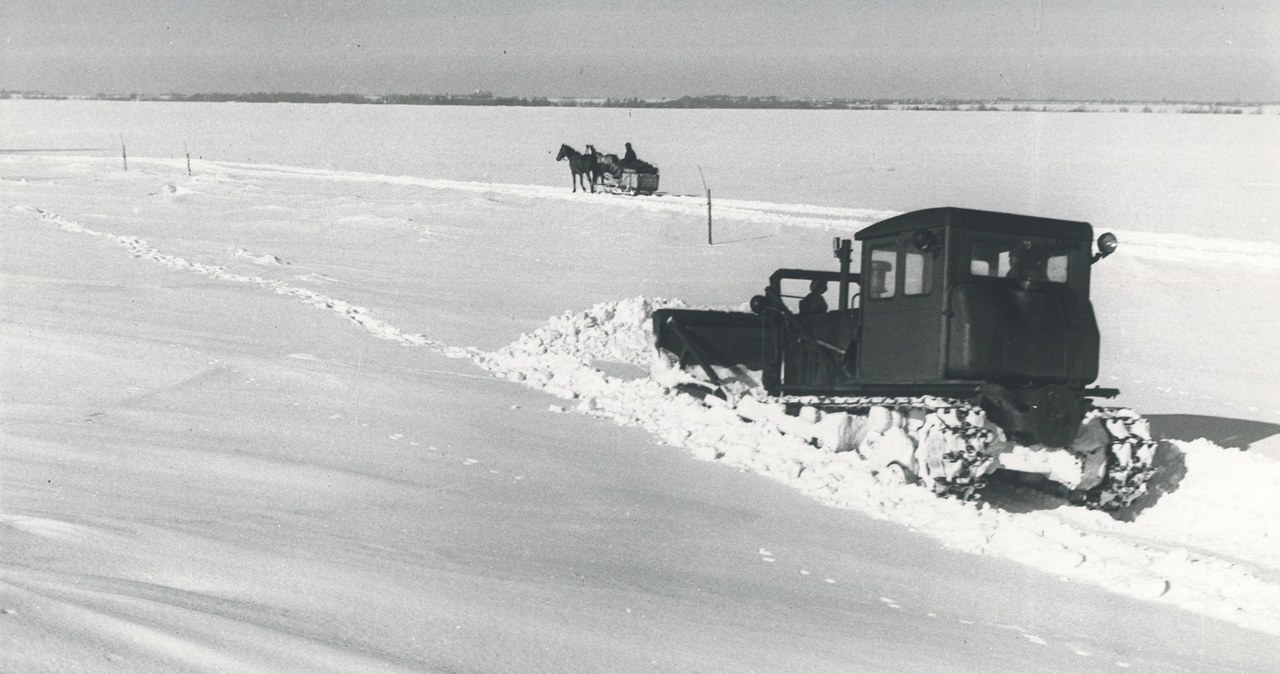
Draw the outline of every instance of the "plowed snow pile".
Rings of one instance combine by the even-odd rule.
[[[812,446],[765,423],[748,422],[710,396],[708,404],[664,388],[644,375],[629,379],[606,375],[607,363],[623,363],[645,372],[653,354],[647,316],[656,308],[684,305],[678,301],[637,298],[599,304],[581,313],[561,315],[499,352],[477,356],[475,362],[496,374],[571,400],[571,409],[649,430],[668,444],[686,448],[697,456],[778,479],[825,503],[904,524],[935,537],[954,549],[1003,557],[1132,596],[1165,601],[1221,619],[1280,634],[1280,514],[1274,510],[1274,494],[1280,493],[1280,463],[1203,441],[1167,441],[1160,452],[1164,471],[1154,479],[1156,492],[1138,504],[1142,514],[1131,523],[1073,506],[1045,504],[1045,497],[1028,491],[1010,497],[1036,506],[1036,512],[1015,513],[1008,507],[966,504],[937,498],[920,487],[880,483],[874,476],[875,467],[853,453],[832,453]],[[1169,492],[1173,470],[1186,470],[1175,491]]]

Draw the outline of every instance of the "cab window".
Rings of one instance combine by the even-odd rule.
[[[870,277],[868,283],[868,288],[871,299],[887,299],[896,295],[896,248],[889,246],[873,248],[870,255]]]
[[[971,248],[970,273],[974,276],[1018,279],[1022,280],[1059,283],[1067,283],[1070,276],[1070,255],[1062,249],[1061,245],[1051,241],[1038,241],[1025,240],[999,242],[979,241],[973,243]]]
[[[903,294],[908,296],[929,294],[932,288],[933,275],[929,257],[925,253],[917,251],[908,251],[904,253],[903,262],[904,277],[903,282]]]
[[[1069,256],[1065,254],[1057,254],[1047,258],[1045,266],[1045,272],[1048,280],[1052,282],[1061,283],[1066,283],[1068,279]]]
[[[1011,270],[1010,245],[987,242],[975,242],[972,246],[970,273],[975,276],[992,277],[1003,277],[1008,276]]]

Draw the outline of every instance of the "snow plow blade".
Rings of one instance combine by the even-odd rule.
[[[723,386],[728,380],[740,378],[744,371],[759,371],[764,367],[767,332],[764,328],[762,316],[748,313],[682,309],[660,309],[653,313],[652,319],[656,345],[660,353],[667,354],[676,361],[668,364],[674,369],[690,371],[696,368],[705,376],[705,381],[712,387]]]

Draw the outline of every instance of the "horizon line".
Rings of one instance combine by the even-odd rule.
[[[720,94],[689,94],[649,97],[506,95],[480,90],[469,93],[313,93],[283,90],[267,91],[215,91],[188,93],[52,92],[0,88],[0,98],[75,99],[198,102],[320,102],[423,104],[441,102],[465,102],[498,105],[585,103],[611,105],[651,105],[656,107],[684,102],[709,104],[717,102],[735,104],[734,107],[751,107],[750,104],[795,105],[931,105],[1001,103],[1006,104],[1060,104],[1089,103],[1123,105],[1188,105],[1253,107],[1280,104],[1280,100],[1216,100],[1198,99],[1052,98],[968,97],[785,97],[776,95]],[[284,99],[313,99],[292,101]]]

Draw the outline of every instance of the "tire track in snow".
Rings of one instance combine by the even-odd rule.
[[[91,236],[113,242],[125,248],[133,256],[180,270],[189,271],[222,281],[259,286],[278,294],[292,297],[312,306],[332,311],[358,325],[379,338],[428,349],[453,358],[465,358],[472,356],[473,350],[452,347],[421,334],[406,333],[386,322],[371,316],[368,309],[333,297],[275,279],[233,273],[220,266],[188,261],[181,257],[164,253],[152,247],[140,237],[118,235],[95,230],[75,221],[47,210],[29,206],[19,206],[15,209],[30,212],[66,231]]]
[[[581,313],[567,312],[497,352],[453,347],[421,334],[410,334],[371,316],[368,309],[278,280],[232,273],[219,266],[196,263],[158,251],[141,238],[98,231],[44,209],[19,206],[61,229],[106,240],[125,248],[132,256],[223,281],[251,285],[334,312],[378,337],[452,358],[468,358],[493,375],[575,401],[574,410],[646,430],[667,443],[690,450],[696,458],[718,461],[776,479],[826,504],[856,511],[928,534],[953,549],[1005,558],[1129,596],[1161,601],[1253,629],[1280,634],[1280,584],[1263,580],[1243,564],[1230,561],[1239,551],[1198,552],[1197,541],[1171,539],[1180,529],[1115,522],[1105,514],[1072,508],[1018,514],[936,498],[925,490],[909,485],[882,484],[874,476],[874,467],[853,453],[838,454],[816,447],[768,422],[747,422],[728,406],[702,403],[686,395],[677,395],[647,376],[631,379],[610,376],[595,366],[598,361],[620,362],[647,369],[651,348],[645,324],[654,308],[681,305],[673,301],[639,298],[599,304]],[[1245,550],[1244,559],[1272,578],[1280,574],[1280,563],[1272,564],[1277,553],[1266,545],[1276,521],[1263,520],[1262,549]],[[1223,504],[1212,483],[1202,490],[1197,507],[1229,516],[1233,501]],[[1259,465],[1264,481],[1280,485],[1274,469]]]

